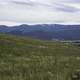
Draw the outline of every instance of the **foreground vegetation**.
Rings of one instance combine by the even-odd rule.
[[[46,41],[34,40],[27,38],[22,38],[14,36],[7,35],[3,34],[0,34],[0,80],[71,80],[71,76],[75,71],[80,69],[80,48],[69,43],[58,42],[56,41],[50,42]]]

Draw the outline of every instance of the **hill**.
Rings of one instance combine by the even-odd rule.
[[[46,40],[56,40],[54,39],[59,40],[80,40],[80,25],[67,25],[53,24],[42,24],[32,25],[22,24],[24,25],[15,26],[7,27],[9,26],[0,25],[0,33],[4,33],[16,35],[21,36],[31,37],[35,39]]]
[[[76,70],[80,70],[80,47],[78,47],[70,43],[56,42],[58,41],[49,42],[45,41],[35,40],[28,38],[18,37],[10,35],[2,34],[0,34],[0,80],[71,80],[71,76],[75,71]]]

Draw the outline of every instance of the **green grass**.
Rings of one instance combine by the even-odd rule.
[[[80,69],[80,48],[69,43],[65,43],[56,41],[51,42],[45,41],[35,40],[28,38],[23,38],[9,35],[1,34],[0,35],[0,80],[71,80],[71,75],[76,69]]]

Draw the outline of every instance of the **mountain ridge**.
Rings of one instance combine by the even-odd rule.
[[[4,25],[0,25],[0,33],[3,33],[16,35],[30,37],[39,39],[44,40],[51,40],[55,39],[62,40],[80,40],[80,25],[68,25],[54,24],[37,24],[33,25],[23,24],[22,25],[9,27],[9,26]]]

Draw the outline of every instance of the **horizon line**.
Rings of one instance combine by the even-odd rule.
[[[51,24],[55,25],[53,24],[65,25],[80,25],[80,22],[61,22],[63,23],[59,22],[48,23],[44,22],[46,23],[29,23],[25,22],[21,23],[17,22],[2,22],[4,21],[0,22],[0,25],[13,26],[26,25],[38,25],[47,24]]]

